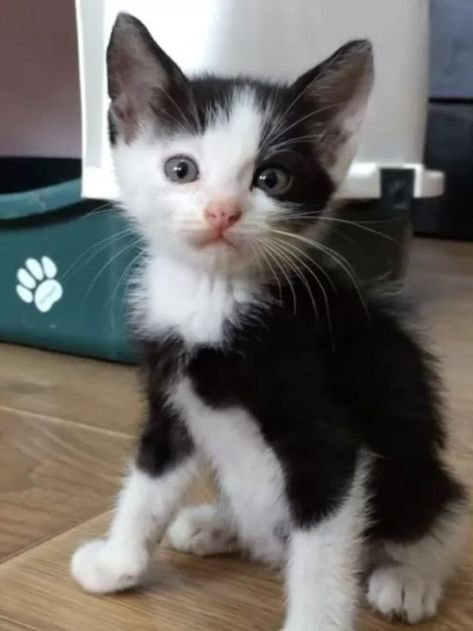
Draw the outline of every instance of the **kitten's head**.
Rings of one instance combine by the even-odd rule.
[[[356,150],[356,141],[373,81],[373,62],[371,46],[368,41],[354,41],[344,46],[327,60],[305,73],[292,84],[284,86],[244,78],[224,79],[210,76],[188,78],[165,52],[158,46],[142,23],[127,14],[120,14],[115,24],[107,52],[110,133],[117,174],[126,211],[137,224],[151,252],[162,252],[188,260],[192,264],[229,271],[246,270],[270,262],[277,252],[282,256],[288,242],[284,232],[300,233],[314,226],[337,186],[344,178]]]

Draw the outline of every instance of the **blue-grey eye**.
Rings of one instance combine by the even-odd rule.
[[[291,186],[293,177],[280,167],[269,167],[257,172],[255,180],[255,186],[256,186],[268,194],[276,196],[287,192]]]
[[[164,171],[166,176],[170,181],[182,184],[192,182],[198,179],[199,175],[198,167],[195,161],[186,156],[175,156],[167,160],[164,165]]]

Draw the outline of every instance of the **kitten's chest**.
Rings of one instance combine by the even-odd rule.
[[[235,320],[240,309],[253,300],[253,289],[248,282],[228,278],[222,274],[211,274],[168,258],[163,258],[150,261],[143,277],[141,290],[138,296],[139,309],[141,323],[148,335],[159,336],[170,332],[178,335],[188,346],[201,345],[219,345],[223,340],[227,323]]]

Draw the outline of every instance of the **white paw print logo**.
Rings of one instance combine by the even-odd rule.
[[[18,283],[16,287],[16,291],[21,300],[27,303],[33,303],[38,310],[43,313],[48,312],[57,301],[61,299],[63,292],[62,285],[55,279],[57,272],[57,267],[53,260],[47,256],[43,256],[40,261],[33,258],[28,258],[25,263],[24,267],[18,268],[17,277]]]

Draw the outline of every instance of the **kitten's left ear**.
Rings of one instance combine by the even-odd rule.
[[[292,88],[297,95],[301,95],[304,100],[313,109],[313,115],[306,120],[313,121],[314,135],[318,152],[323,164],[336,184],[340,184],[345,177],[357,149],[359,133],[374,80],[374,63],[371,43],[367,40],[356,40],[344,45],[326,60],[297,79]]]
[[[136,18],[126,13],[120,13],[115,21],[107,50],[108,92],[111,100],[110,111],[111,124],[122,138],[129,143],[141,121],[164,109],[174,102],[174,107],[178,107],[177,102],[187,99],[189,90],[188,82],[183,73],[174,61],[160,48],[144,25]]]

